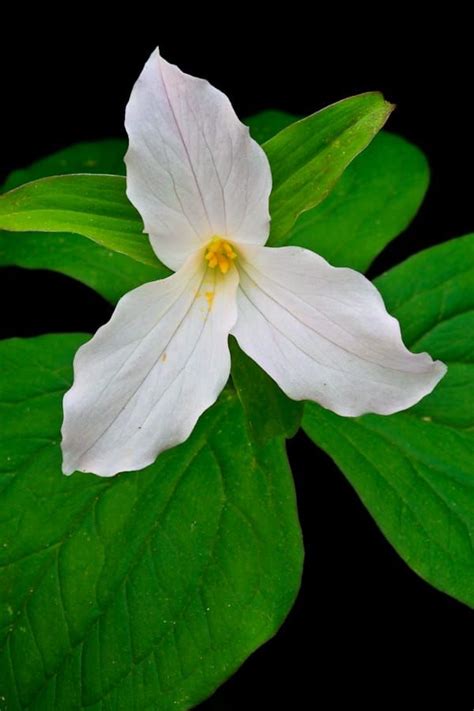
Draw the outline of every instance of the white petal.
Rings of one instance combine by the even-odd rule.
[[[447,371],[445,365],[438,361],[433,362],[428,354],[411,354],[402,342],[398,321],[387,313],[379,292],[364,276],[350,269],[333,268],[324,259],[305,249],[290,247],[275,249],[260,247],[246,247],[239,262],[240,282],[238,293],[238,320],[232,332],[245,352],[261,365],[291,398],[313,400],[341,415],[356,416],[366,413],[390,414],[408,408],[430,392]]]
[[[217,269],[211,270],[203,267],[203,257],[201,252],[197,258],[192,256],[177,273],[166,279],[143,285],[125,295],[119,302],[109,323],[102,327],[91,340],[79,349],[74,362],[74,385],[64,398],[63,448],[63,472],[69,474],[76,470],[92,472],[102,476],[110,476],[120,471],[141,469],[154,461],[159,452],[183,441],[188,437],[201,413],[213,404],[227,381],[230,369],[228,334],[236,319],[236,292],[239,275],[234,267],[224,278]]]
[[[127,195],[140,213],[156,254],[166,265],[175,270],[181,266],[190,252],[216,235],[245,243],[265,244],[269,229],[268,201],[271,188],[271,173],[265,153],[249,135],[248,129],[238,119],[228,98],[206,81],[186,74],[160,57],[158,48],[150,57],[133,89],[127,108],[125,125],[130,140],[129,149],[125,158],[127,169]]]

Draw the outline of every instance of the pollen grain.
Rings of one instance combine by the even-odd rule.
[[[213,308],[212,307],[215,295],[215,292],[213,291],[206,291],[204,295],[208,304],[209,309]]]

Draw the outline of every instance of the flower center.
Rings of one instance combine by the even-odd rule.
[[[209,243],[205,254],[205,258],[207,261],[210,268],[218,267],[222,274],[226,274],[231,266],[232,262],[237,256],[230,243],[218,236],[214,236]]]

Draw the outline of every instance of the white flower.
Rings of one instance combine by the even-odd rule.
[[[152,245],[159,259],[176,272],[168,278],[141,286],[122,297],[112,317],[76,354],[74,384],[64,398],[63,470],[67,475],[77,469],[108,477],[120,471],[140,469],[153,462],[160,452],[187,439],[202,412],[214,403],[230,375],[229,333],[235,336],[241,348],[269,374],[290,398],[313,400],[341,415],[356,416],[367,412],[389,414],[410,407],[433,389],[447,369],[426,354],[411,354],[404,346],[397,321],[387,313],[380,295],[371,283],[354,270],[331,267],[322,257],[300,247],[267,248],[271,171],[265,154],[236,116],[227,97],[207,82],[185,74],[161,58],[157,49],[147,62],[131,94],[126,113],[126,128],[131,142],[126,156],[128,197],[141,214]]]

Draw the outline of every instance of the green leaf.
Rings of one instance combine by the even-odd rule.
[[[0,196],[0,229],[14,231],[66,232],[82,235],[113,251],[126,255],[139,262],[156,267],[159,263],[143,230],[143,225],[140,217],[125,195],[125,178],[120,176],[78,174],[44,178],[24,185]]]
[[[155,266],[145,265],[117,252],[108,249],[82,236],[63,233],[26,232],[19,235],[0,231],[0,265],[13,265],[35,269],[51,269],[80,280],[114,304],[123,294],[143,283],[165,277],[170,273],[168,269],[157,262]],[[125,140],[111,139],[102,141],[76,144],[35,162],[26,169],[14,171],[7,179],[3,189],[8,190],[39,178],[70,173],[122,174],[125,170],[123,159],[127,145]]]
[[[366,149],[346,170],[328,197],[315,208],[302,214],[285,240],[287,244],[298,245],[319,253],[335,266],[347,266],[364,272],[373,260],[389,242],[406,228],[418,210],[427,190],[429,179],[429,168],[426,159],[420,150],[400,137],[386,132],[381,132]]]
[[[303,403],[289,399],[273,380],[250,358],[241,350],[235,339],[231,337],[229,342],[232,360],[232,380],[246,416],[246,421],[252,440],[262,445],[277,436],[284,436],[288,438],[294,436],[299,428],[303,411]]]
[[[53,335],[25,341],[15,340],[0,343],[2,433],[0,441],[1,472],[0,561],[0,705],[12,711],[64,711],[68,709],[188,709],[211,693],[257,647],[274,634],[290,608],[298,588],[302,562],[302,548],[292,481],[281,438],[262,448],[248,442],[241,406],[232,391],[225,391],[218,404],[204,415],[188,442],[161,455],[151,468],[109,479],[80,474],[67,478],[60,474],[59,435],[62,393],[70,384],[72,355],[86,337],[75,335]]]
[[[272,225],[269,244],[275,246],[283,245],[299,214],[314,207],[325,199],[347,166],[368,144],[385,123],[393,107],[384,100],[381,94],[374,92],[352,97],[332,105],[287,127],[263,145],[271,164],[273,184],[270,206]]]
[[[38,160],[26,168],[13,171],[8,177],[3,186],[3,190],[7,191],[29,182],[45,177],[78,173],[118,175],[125,175],[125,166],[123,158],[127,149],[127,141],[122,139],[106,139],[96,142],[84,142],[73,145]]]
[[[288,126],[298,120],[297,116],[277,110],[265,110],[244,120],[244,123],[249,127],[251,136],[260,144],[264,143]]]
[[[353,419],[340,417],[315,405],[306,406],[302,425],[310,437],[331,455],[350,481],[386,536],[406,562],[422,577],[439,589],[474,607],[474,474],[472,466],[474,451],[474,365],[472,343],[474,320],[474,234],[422,252],[384,275],[376,282],[390,311],[400,320],[406,344],[415,351],[425,351],[447,363],[448,373],[432,394],[408,411],[388,417],[368,416]]]
[[[116,303],[124,294],[142,284],[168,276],[170,272],[164,265],[158,264],[154,267],[140,263],[116,252],[107,249],[79,235],[46,233],[23,233],[19,235],[15,233],[0,232],[0,266],[16,265],[24,268],[53,270],[67,275],[82,282],[100,294],[111,303]]]

